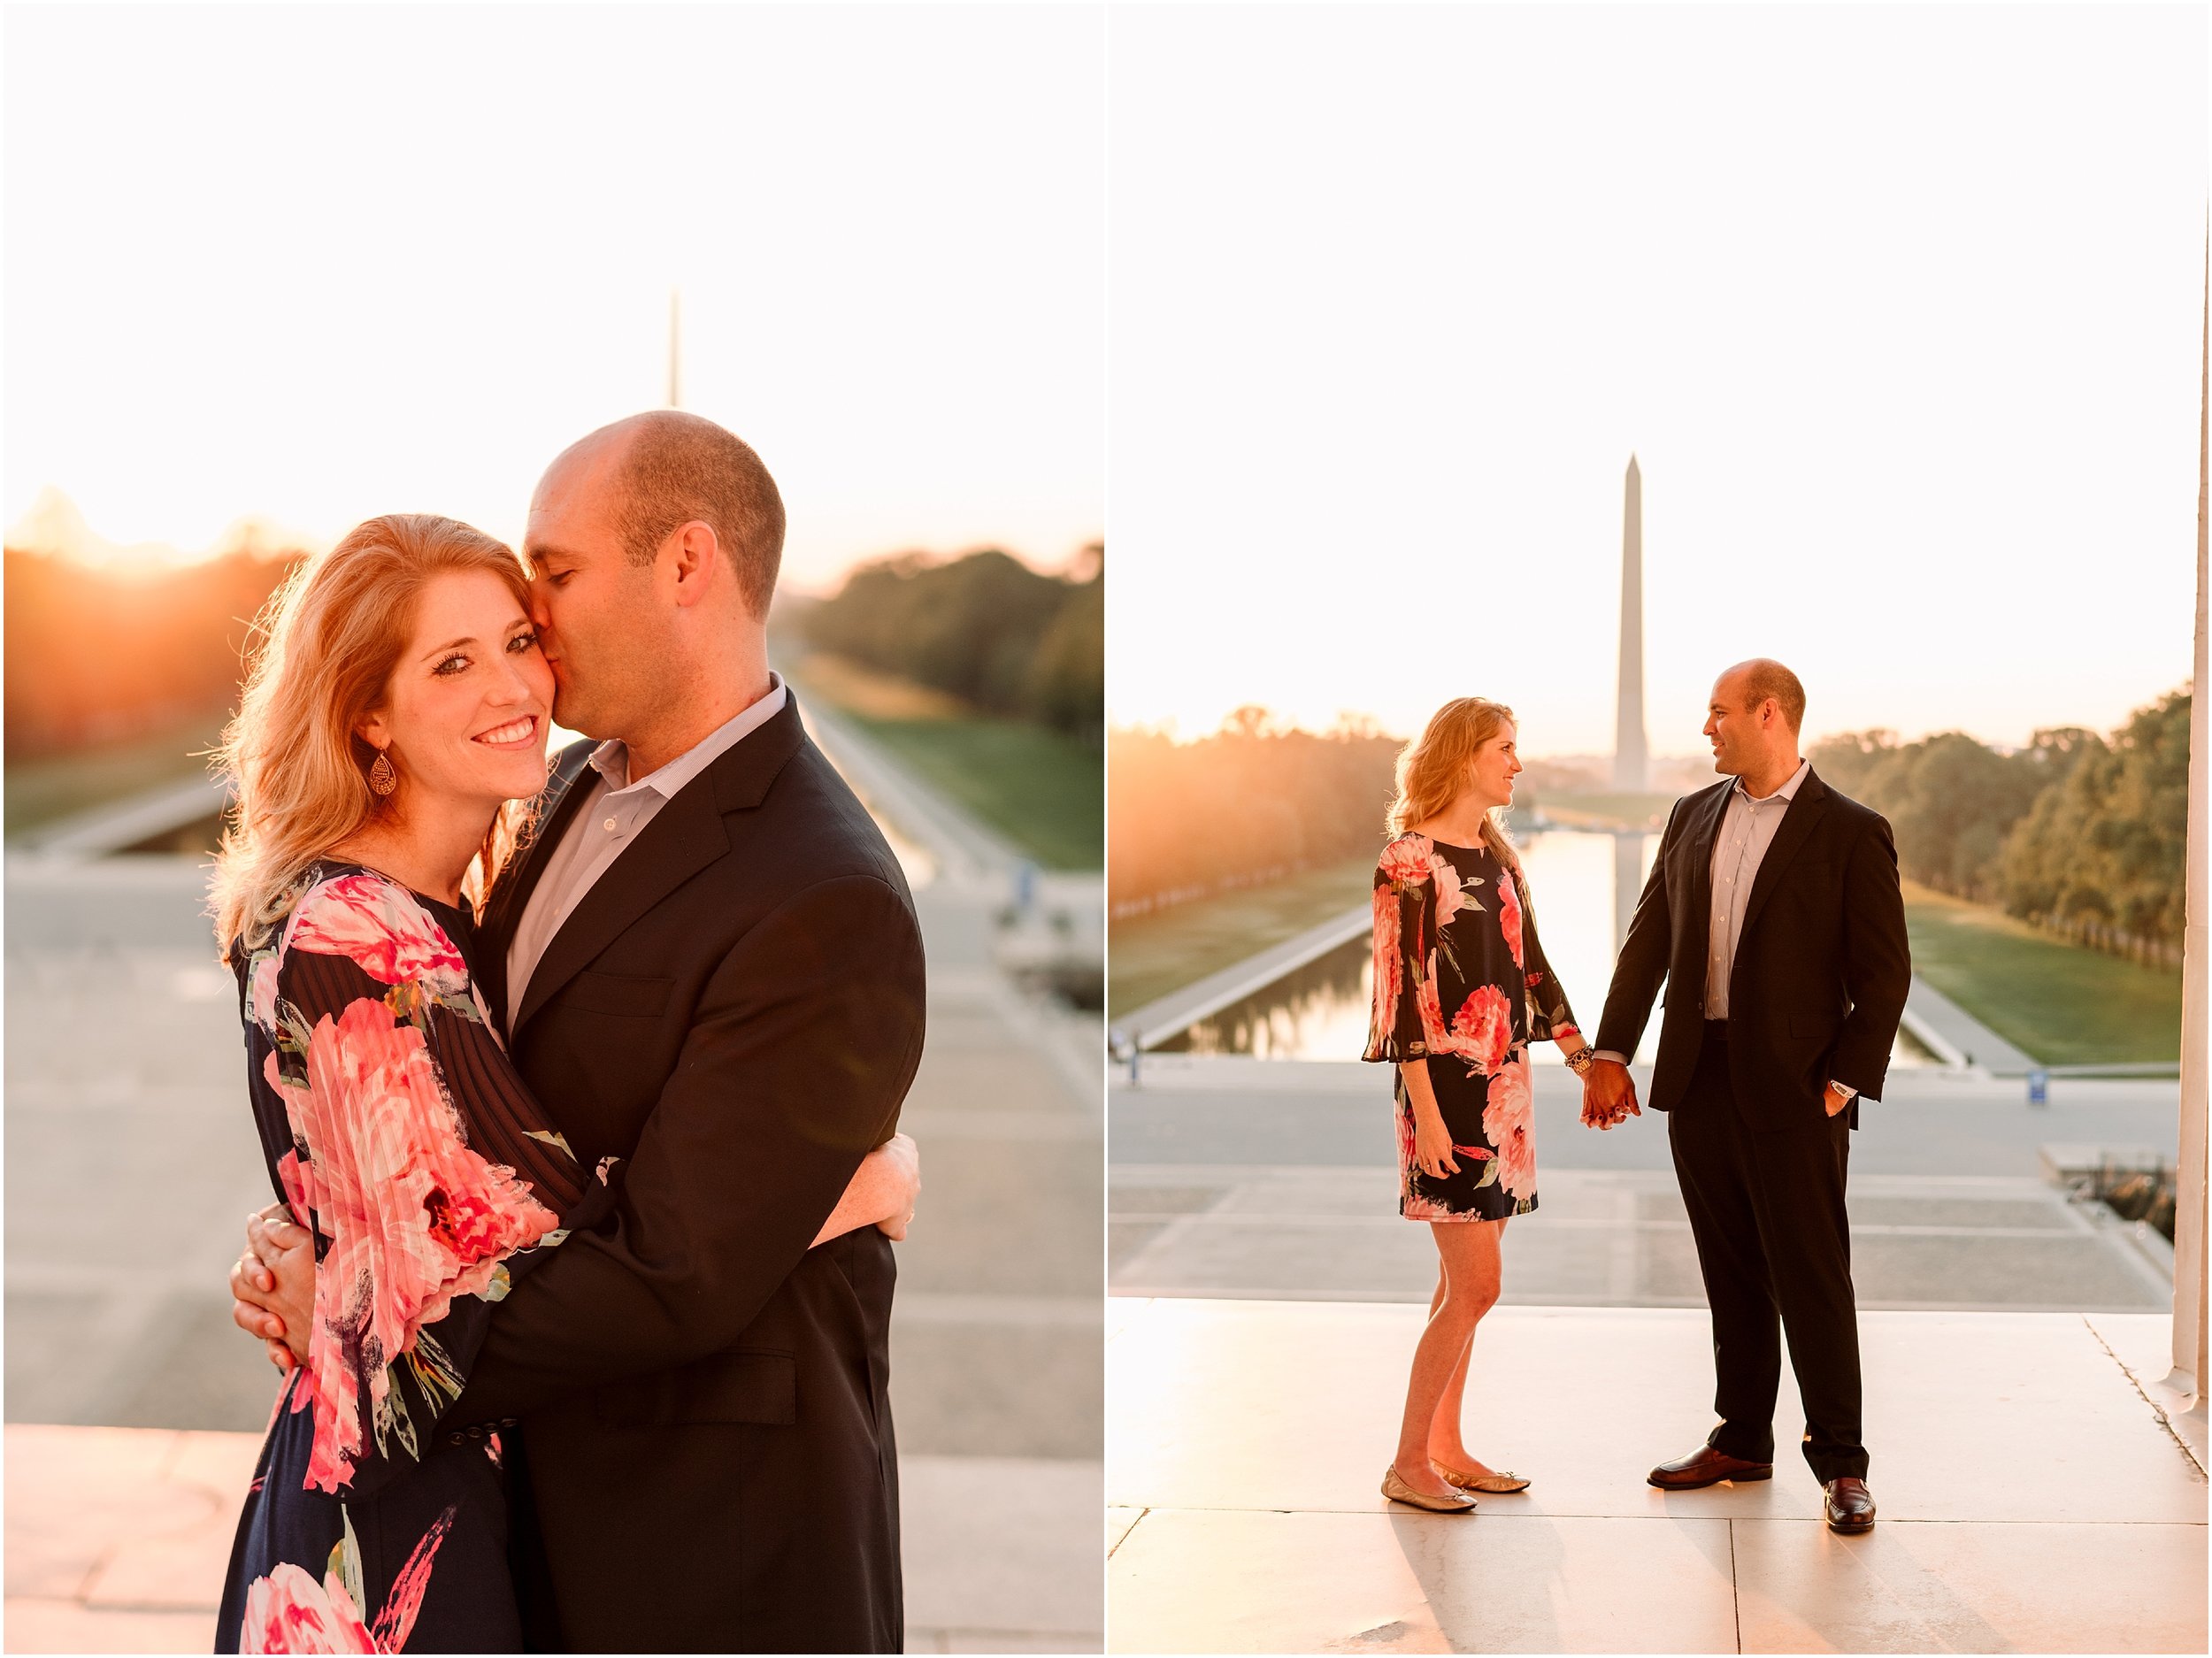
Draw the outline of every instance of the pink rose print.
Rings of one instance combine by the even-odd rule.
[[[1439,1000],[1436,952],[1431,950],[1425,972],[1416,983],[1416,999],[1425,1047],[1431,1052],[1449,1052],[1450,1038],[1444,1023]]]
[[[1477,1074],[1494,1074],[1504,1059],[1512,1040],[1511,1009],[1506,997],[1495,986],[1486,984],[1477,987],[1453,1018],[1451,1029],[1451,1050],[1465,1058]]]
[[[420,1540],[396,1577],[391,1592],[373,1629],[365,1625],[342,1579],[333,1570],[319,1584],[303,1568],[287,1561],[249,1587],[241,1632],[241,1652],[274,1654],[390,1654],[402,1652],[418,1618],[435,1555],[457,1512],[449,1506]]]
[[[356,873],[320,882],[303,898],[287,925],[283,947],[350,957],[371,977],[387,985],[419,981],[439,995],[459,995],[469,984],[465,962],[435,920],[407,894],[382,877]]]
[[[1529,1059],[1525,1053],[1502,1067],[1490,1078],[1483,1117],[1483,1131],[1497,1152],[1500,1167],[1499,1184],[1517,1200],[1533,1196],[1535,1188],[1535,1161],[1532,1140],[1532,1094]]]
[[[383,1005],[364,999],[350,1005],[335,1023],[326,1016],[310,1034],[307,1088],[285,1086],[272,1053],[264,1072],[285,1101],[293,1131],[311,1152],[296,1171],[319,1229],[333,1241],[317,1272],[316,1326],[310,1339],[309,1380],[292,1408],[313,1408],[316,1432],[307,1485],[332,1493],[349,1481],[363,1444],[359,1388],[365,1378],[373,1409],[389,1393],[386,1368],[411,1348],[419,1327],[445,1316],[454,1295],[479,1293],[488,1286],[503,1255],[532,1246],[559,1223],[510,1169],[491,1163],[465,1146],[419,1031],[394,1024]]]
[[[1431,872],[1436,883],[1436,925],[1440,931],[1466,903],[1459,874],[1451,864],[1441,856],[1432,854],[1429,861]]]
[[[281,952],[273,948],[253,956],[249,977],[250,1015],[255,1024],[272,1034],[275,1032]]]
[[[1402,980],[1402,968],[1399,942],[1399,907],[1394,887],[1379,887],[1373,889],[1373,937],[1374,978],[1372,1020],[1373,1046],[1386,1042],[1394,1032]]]
[[[1454,1211],[1442,1202],[1414,1192],[1409,1192],[1402,1204],[1402,1218],[1436,1222],[1455,1222],[1467,1218]]]
[[[1495,1157],[1495,1152],[1486,1148],[1455,1145],[1452,1148],[1455,1154],[1475,1162],[1490,1161]]]
[[[1501,930],[1516,966],[1524,968],[1523,916],[1517,885],[1509,872],[1498,881],[1497,889]]]
[[[1402,886],[1417,886],[1430,878],[1432,864],[1432,844],[1425,836],[1408,834],[1393,841],[1385,848],[1379,862],[1381,871],[1393,883]]]
[[[245,1654],[373,1654],[380,1651],[341,1579],[333,1572],[319,1584],[300,1566],[288,1562],[279,1563],[269,1576],[257,1580],[247,1589],[240,1648]]]

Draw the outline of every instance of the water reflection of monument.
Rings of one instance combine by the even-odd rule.
[[[1616,746],[1612,782],[1614,792],[1624,795],[1641,794],[1649,789],[1642,648],[1640,470],[1632,454],[1625,475]],[[1643,832],[1614,830],[1614,947],[1617,954],[1624,941],[1640,891]]]

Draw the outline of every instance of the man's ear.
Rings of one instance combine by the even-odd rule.
[[[672,536],[671,547],[664,549],[663,557],[672,557],[678,604],[685,606],[695,605],[718,588],[726,574],[715,530],[703,521],[692,520],[679,527]]]

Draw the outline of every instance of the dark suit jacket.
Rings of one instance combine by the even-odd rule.
[[[544,1573],[518,1570],[530,1638],[588,1651],[895,1651],[903,1643],[895,1453],[886,1386],[894,1263],[889,1242],[872,1226],[809,1248],[864,1154],[893,1132],[923,1044],[925,959],[903,874],[872,820],[803,733],[795,702],[740,742],[669,801],[575,908],[537,964],[514,1021],[514,1063],[586,1167],[618,1156],[614,1219],[563,1241],[503,1301],[449,1424],[462,1433],[518,1423],[527,1488],[517,1505],[518,1533],[535,1517]],[[504,1010],[504,952],[545,860],[580,803],[588,742],[565,751],[556,766],[541,833],[487,904],[483,963],[489,997]]]
[[[1912,974],[1894,848],[1889,824],[1878,813],[1829,788],[1809,771],[1787,808],[1759,867],[1748,901],[1728,988],[1730,1071],[1739,1108],[1755,1128],[1778,1130],[1824,1120],[1825,1086],[1834,1079],[1878,1101]],[[1594,1047],[1632,1055],[1663,979],[1669,986],[1649,1105],[1664,1111],[1679,1101],[1695,1070],[1704,1035],[1703,1007],[1709,937],[1712,853],[1734,781],[1732,778],[1676,802],[1618,959]]]

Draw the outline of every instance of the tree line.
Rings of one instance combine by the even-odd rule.
[[[2141,709],[2108,738],[2075,726],[2038,731],[2026,747],[2004,754],[1962,733],[1939,733],[1908,745],[1886,730],[1846,733],[1814,744],[1808,756],[1826,780],[1887,816],[1895,830],[1901,868],[1911,879],[1960,897],[2000,904],[2008,912],[2087,945],[2158,965],[2178,966],[2183,933],[2190,690],[2185,687]]]
[[[124,741],[204,715],[211,741],[236,696],[250,621],[295,561],[239,551],[157,574],[112,574],[48,555],[10,549],[4,553],[5,641],[5,742],[12,761]]]
[[[836,594],[805,610],[800,624],[810,646],[949,694],[988,713],[1043,724],[1097,747],[1103,734],[1103,549],[1087,547],[1070,576],[1040,574],[1001,550],[987,549],[944,562],[913,553],[871,562],[853,570]]]
[[[1394,794],[1394,764],[1402,741],[1358,724],[1320,733],[1276,728],[1262,708],[1238,710],[1217,733],[1197,741],[1179,744],[1164,732],[1116,729],[1108,741],[1109,901],[1115,917],[1136,914],[1232,887],[1279,878],[1320,864],[1377,853],[1384,841],[1383,817]]]
[[[2182,940],[2190,692],[2185,687],[2141,709],[2108,737],[2076,726],[2038,731],[2028,745],[2006,753],[1956,731],[1907,743],[1884,730],[1840,733],[1812,743],[1808,756],[1829,783],[1882,812],[1893,825],[1902,871],[1912,879],[1959,897],[1993,904],[2078,942],[2158,965],[2178,965]],[[1119,917],[1379,849],[1400,739],[1356,724],[1321,734],[1275,726],[1263,709],[1245,707],[1209,738],[1180,744],[1158,730],[1117,730],[1109,734],[1110,903]],[[1534,763],[1530,779],[1552,793],[1579,779],[1566,768],[1554,779]]]

